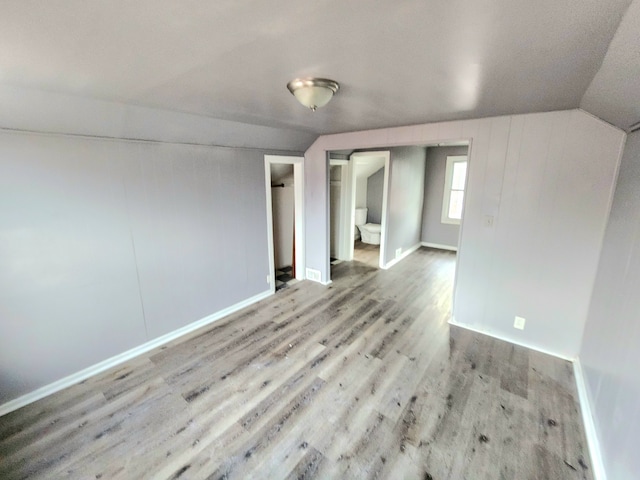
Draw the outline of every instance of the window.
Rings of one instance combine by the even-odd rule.
[[[463,206],[467,169],[467,156],[448,156],[446,166],[445,181],[441,223],[454,224],[460,224],[462,217]]]

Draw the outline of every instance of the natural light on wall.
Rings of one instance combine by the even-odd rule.
[[[442,214],[442,223],[453,224],[459,224],[462,218],[463,207],[467,168],[467,156],[448,156],[446,167]]]

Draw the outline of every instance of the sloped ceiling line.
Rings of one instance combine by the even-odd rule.
[[[617,37],[610,47],[611,61],[604,56],[631,0],[557,0],[553,1],[505,0],[466,3],[410,0],[379,0],[362,8],[359,3],[331,0],[318,4],[288,0],[282,0],[277,7],[257,0],[243,2],[194,0],[184,9],[171,0],[88,2],[69,0],[62,4],[40,1],[37,8],[25,0],[6,0],[0,20],[0,85],[128,104],[224,120],[293,130],[315,135],[510,114],[572,109],[580,106],[595,113],[604,108],[588,103],[587,88],[595,89],[594,99],[602,98],[594,78],[603,74],[603,83],[608,85],[608,65],[638,43],[620,42],[622,54],[617,55]],[[330,104],[314,113],[299,105],[285,88],[287,81],[302,75],[335,78],[343,88]],[[623,22],[621,36],[634,27],[636,0]],[[619,67],[611,67],[614,76],[620,73]]]

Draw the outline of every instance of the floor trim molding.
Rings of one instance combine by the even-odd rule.
[[[509,338],[503,336],[490,331],[480,329],[464,324],[459,323],[452,319],[448,323],[455,326],[476,332],[485,335],[520,346],[545,354],[571,362],[575,361],[577,357],[572,357],[548,350]]]
[[[594,477],[594,480],[607,480],[607,476],[604,467],[603,459],[594,419],[591,407],[590,397],[588,392],[582,367],[578,356],[573,358],[520,342],[489,332],[463,324],[461,324],[452,319],[448,323],[455,326],[469,330],[501,340],[549,355],[572,362],[578,395],[578,400],[582,416],[589,451],[591,459],[591,466]]]
[[[421,243],[417,243],[417,244],[411,247],[405,251],[398,257],[394,259],[387,263],[382,268],[386,270],[390,268],[414,252],[423,245]]]
[[[583,370],[579,357],[572,358],[543,349],[512,340],[499,335],[459,323],[452,319],[449,324],[485,335],[517,345],[572,362],[578,395],[578,400],[580,407],[582,417],[590,456],[591,460],[591,464],[594,480],[607,480],[606,470],[605,469],[601,450],[591,406],[590,396],[587,388]]]
[[[0,406],[0,417],[86,379],[171,341],[218,320],[261,300],[273,294],[270,288],[266,291],[244,300],[201,319],[126,351],[44,386],[1,405]]]
[[[425,247],[451,251],[457,252],[458,248],[456,247],[451,246],[442,244],[426,242],[421,242],[421,245]]]
[[[604,464],[593,413],[591,406],[590,396],[588,391],[584,374],[579,357],[577,357],[573,363],[574,368],[574,372],[578,393],[579,400],[587,442],[591,459],[592,472],[595,480],[607,480],[606,472],[604,468]]]

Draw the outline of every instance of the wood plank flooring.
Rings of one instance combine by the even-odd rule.
[[[334,265],[332,286],[300,282],[255,305],[91,379],[0,418],[0,479],[36,478],[211,479],[269,478],[514,479],[592,479],[572,370],[570,363],[446,324],[449,319],[455,254],[422,248],[386,272],[357,262]]]

